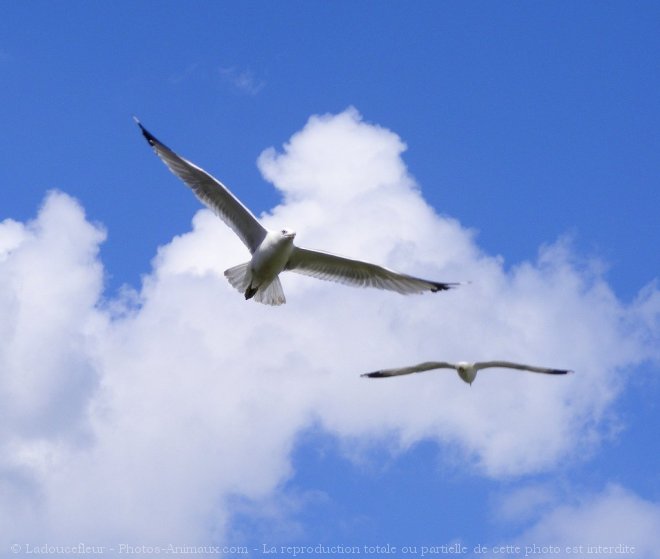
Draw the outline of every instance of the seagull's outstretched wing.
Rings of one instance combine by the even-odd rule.
[[[134,117],[144,136],[155,152],[173,173],[186,183],[193,191],[198,198],[221,218],[240,238],[252,254],[258,247],[268,231],[259,223],[255,217],[222,183],[200,168],[178,155],[162,143],[143,127],[138,119]]]
[[[540,367],[506,361],[489,361],[487,362],[478,362],[474,364],[475,370],[478,370],[488,368],[508,368],[528,371],[547,374],[553,374],[560,375],[572,373],[573,371],[569,370],[557,369]]]
[[[435,292],[449,289],[459,284],[455,283],[443,283],[426,280],[399,273],[377,265],[347,258],[320,251],[295,247],[285,269],[317,278],[362,287],[371,287],[393,291],[403,294],[421,293],[427,291]]]
[[[425,362],[413,366],[400,368],[389,369],[385,369],[369,373],[365,373],[361,375],[362,377],[379,378],[404,375],[436,369],[442,368],[455,369],[455,364],[444,362]]]

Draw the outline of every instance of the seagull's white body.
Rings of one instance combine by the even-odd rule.
[[[197,197],[220,217],[240,238],[252,254],[251,260],[225,271],[225,275],[232,286],[244,293],[245,298],[271,305],[280,305],[286,301],[278,276],[283,271],[288,270],[318,278],[363,287],[372,287],[394,291],[403,294],[421,293],[427,291],[435,292],[452,288],[459,284],[430,281],[399,273],[377,265],[324,252],[296,247],[293,242],[296,233],[286,229],[271,231],[262,226],[254,216],[222,183],[200,168],[175,153],[149,133],[139,121],[135,119],[145,138],[168,168],[191,188]]]
[[[296,234],[285,230],[278,232],[269,232],[252,256],[250,268],[252,272],[253,277],[259,285],[272,281],[280,272],[284,270],[294,249],[293,240]]]
[[[294,249],[293,240],[296,234],[287,230],[268,232],[261,243],[254,252],[251,259],[248,263],[241,264],[225,271],[225,275],[232,286],[244,293],[247,299],[254,296],[256,301],[275,305],[282,304],[286,301],[278,276],[285,268]]]
[[[440,362],[426,362],[408,367],[381,370],[369,373],[362,374],[363,377],[375,378],[379,378],[404,375],[436,369],[452,369],[456,370],[460,378],[470,385],[475,380],[478,371],[487,368],[507,368],[547,374],[561,375],[571,373],[570,370],[546,368],[505,361],[467,362],[456,362],[458,363]]]

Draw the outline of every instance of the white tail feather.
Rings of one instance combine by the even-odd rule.
[[[274,306],[284,304],[286,301],[281,284],[277,276],[268,286],[260,286],[254,296],[254,300],[261,303]],[[250,261],[228,269],[223,273],[233,287],[243,294],[246,292],[252,280],[252,275],[250,269]]]
[[[245,292],[249,285],[251,280],[251,273],[249,267],[250,262],[247,262],[227,269],[224,273],[230,284],[241,293]]]
[[[280,281],[278,277],[275,277],[273,281],[266,287],[260,287],[254,297],[254,300],[264,304],[276,306],[284,304],[286,301]]]

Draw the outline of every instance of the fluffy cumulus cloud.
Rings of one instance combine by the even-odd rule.
[[[631,556],[647,559],[656,558],[660,545],[660,535],[657,528],[660,524],[660,503],[648,501],[617,485],[610,485],[598,494],[573,498],[570,503],[556,506],[542,516],[537,523],[523,534],[516,543],[520,547],[532,550],[535,557],[552,557],[572,555],[583,556]]]
[[[99,244],[104,238],[104,231],[87,221],[80,206],[67,195],[52,192],[46,199],[36,219],[24,225],[8,219],[0,223],[0,380],[0,407],[2,414],[0,425],[0,520],[6,535],[30,526],[32,513],[40,506],[46,473],[58,449],[67,454],[88,445],[93,435],[88,418],[88,407],[101,381],[100,371],[94,359],[93,346],[104,328],[105,316],[96,308],[103,286],[102,268],[97,259]]]
[[[590,261],[578,258],[565,239],[542,247],[536,260],[507,267],[501,258],[482,253],[472,232],[430,208],[400,157],[406,146],[395,133],[368,123],[353,109],[337,115],[314,116],[281,150],[267,149],[258,160],[262,174],[282,192],[283,202],[262,217],[266,225],[296,228],[298,244],[367,259],[417,275],[443,281],[472,280],[452,292],[409,297],[337,285],[287,273],[282,280],[288,303],[277,309],[246,301],[224,280],[223,270],[248,259],[248,253],[231,231],[207,209],[197,212],[190,230],[161,247],[141,287],[110,301],[102,299],[103,270],[98,254],[104,231],[87,220],[80,206],[66,194],[50,193],[33,223],[0,223],[0,406],[7,419],[0,424],[0,546],[41,537],[59,541],[84,537],[99,543],[177,541],[189,544],[223,540],[236,496],[250,500],[266,499],[293,475],[290,457],[300,435],[311,427],[322,429],[354,450],[384,445],[396,454],[421,440],[431,440],[485,476],[504,478],[548,470],[572,457],[576,448],[592,450],[617,421],[609,410],[631,368],[657,356],[659,296],[651,285],[631,304],[622,304]],[[449,371],[379,381],[359,378],[361,372],[431,359],[473,360],[501,358],[576,369],[571,377],[548,377],[509,371],[485,371],[470,388]]]

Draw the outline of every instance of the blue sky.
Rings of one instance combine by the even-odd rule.
[[[0,408],[5,416],[0,438],[0,546],[85,543],[105,546],[108,557],[119,544],[247,546],[252,557],[262,557],[261,545],[386,545],[415,548],[459,542],[467,547],[526,546],[635,545],[635,557],[656,557],[660,503],[657,401],[660,369],[659,157],[660,7],[653,2],[398,2],[285,2],[194,2],[2,2],[0,24],[1,125],[0,295]],[[364,291],[289,275],[283,281],[288,305],[278,310],[243,301],[222,276],[223,270],[248,258],[242,244],[153,156],[130,117],[135,115],[166,144],[220,178],[265,224],[296,228],[300,244],[362,258],[438,280],[473,282],[451,293],[410,297]],[[428,360],[520,359],[577,370],[571,378],[539,378],[500,371],[483,373],[471,388],[447,372],[369,382],[359,372]]]

